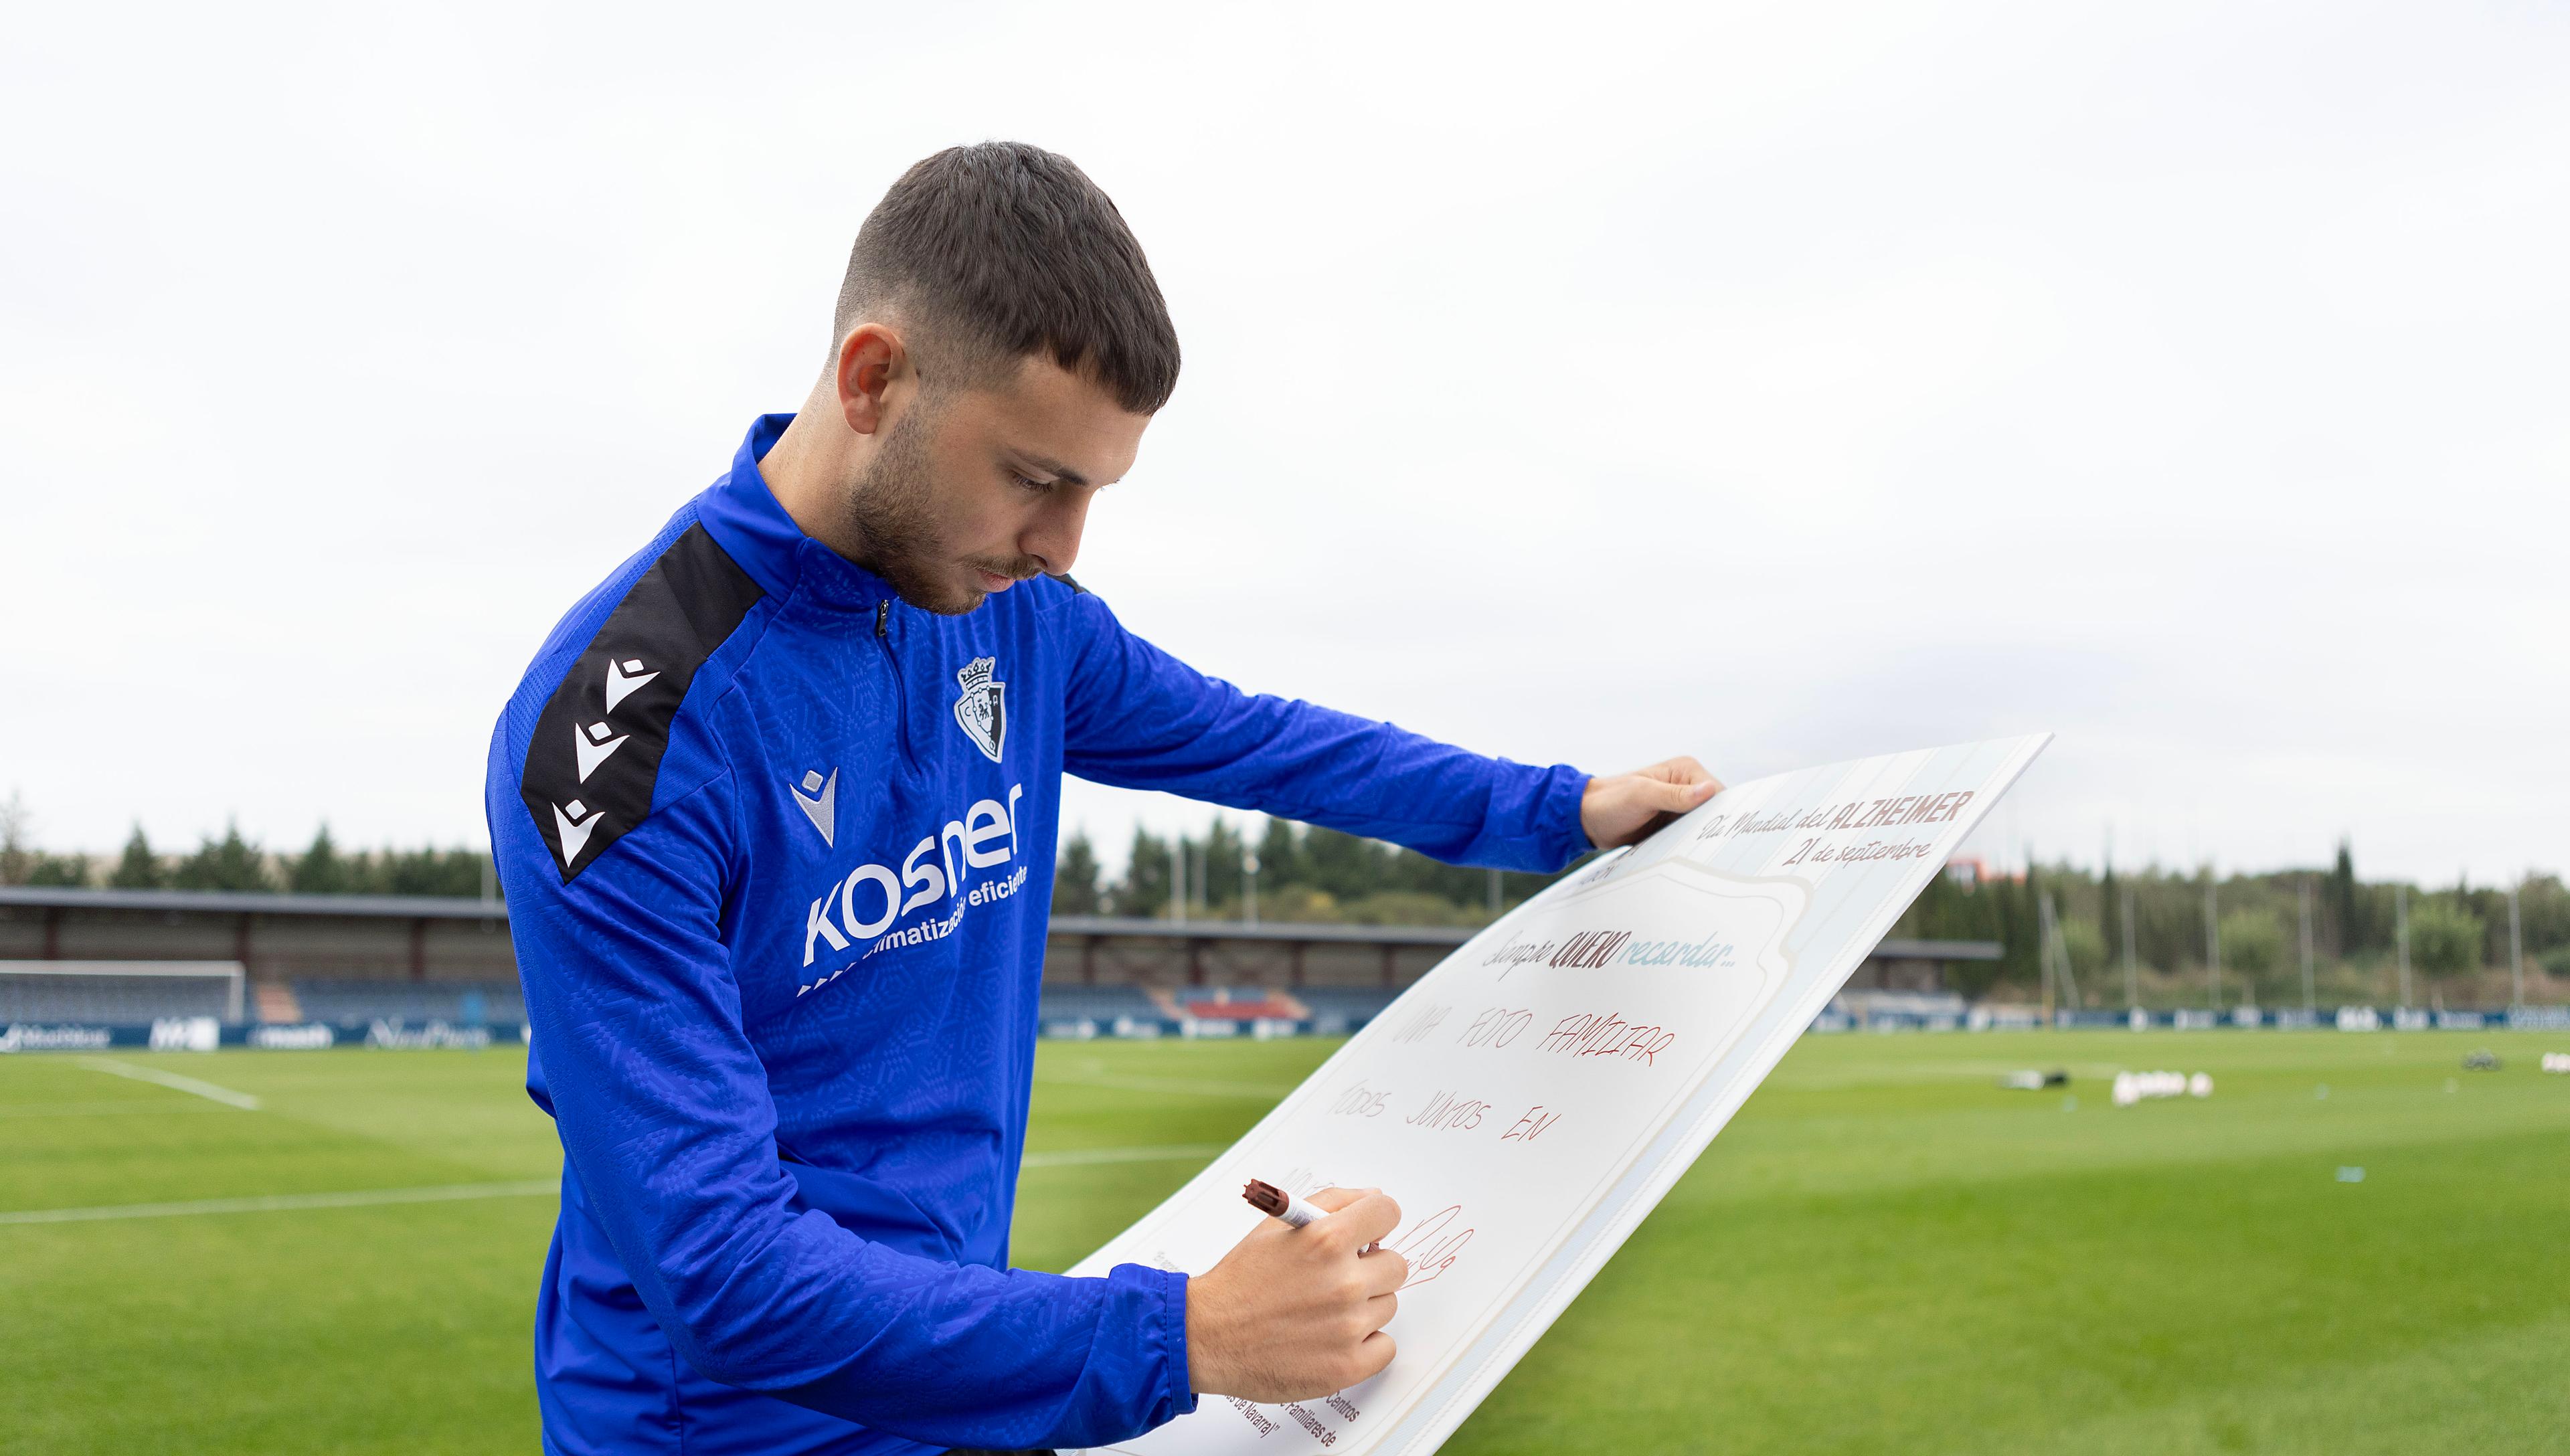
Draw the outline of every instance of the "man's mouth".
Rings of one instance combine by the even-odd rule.
[[[1032,578],[1043,571],[1042,561],[1032,557],[1023,557],[1017,560],[1003,563],[1005,569],[995,570],[983,562],[969,560],[964,563],[972,573],[977,588],[986,593],[1002,591],[1018,581]]]

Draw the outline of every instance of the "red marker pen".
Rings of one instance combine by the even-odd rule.
[[[1300,1229],[1327,1216],[1327,1212],[1298,1197],[1290,1197],[1278,1187],[1260,1180],[1251,1180],[1244,1187],[1244,1200],[1263,1213],[1278,1219],[1293,1228]],[[1379,1242],[1369,1244],[1359,1255],[1371,1254],[1381,1247]]]
[[[1325,1212],[1301,1198],[1290,1197],[1278,1187],[1260,1180],[1251,1180],[1244,1188],[1244,1200],[1261,1212],[1298,1229],[1326,1216]]]

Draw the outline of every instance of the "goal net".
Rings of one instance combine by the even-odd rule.
[[[238,961],[0,961],[0,1023],[40,1021],[127,1025],[180,1017],[212,1017],[228,1023],[242,1020],[244,973]]]

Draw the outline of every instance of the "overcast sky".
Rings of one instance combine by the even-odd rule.
[[[1129,477],[1099,500],[1077,573],[1134,628],[1210,671],[1523,759],[1610,771],[1689,751],[1731,779],[1859,754],[2047,728],[2060,738],[1978,839],[1985,853],[2261,868],[2316,863],[2352,834],[2361,873],[2486,882],[2570,864],[2570,9],[2534,4],[2040,4],[1458,7],[912,7],[712,8],[42,6],[14,17],[0,72],[0,768],[50,845],[112,850],[137,820],[167,849],[223,826],[296,849],[325,816],[342,843],[484,843],[479,790],[490,723],[549,625],[726,463],[752,415],[797,404],[822,361],[837,278],[857,222],[906,164],[949,143],[1017,137],[1070,154],[1113,194],[1151,255],[1187,351],[1184,378]],[[1201,824],[1196,806],[1071,784],[1066,810],[1118,856],[1133,824]]]

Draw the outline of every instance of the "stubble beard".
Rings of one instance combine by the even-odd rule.
[[[884,579],[906,603],[942,615],[965,615],[981,605],[985,592],[960,591],[947,567],[933,521],[925,407],[916,407],[896,419],[847,497],[846,517],[865,552],[857,562]]]

